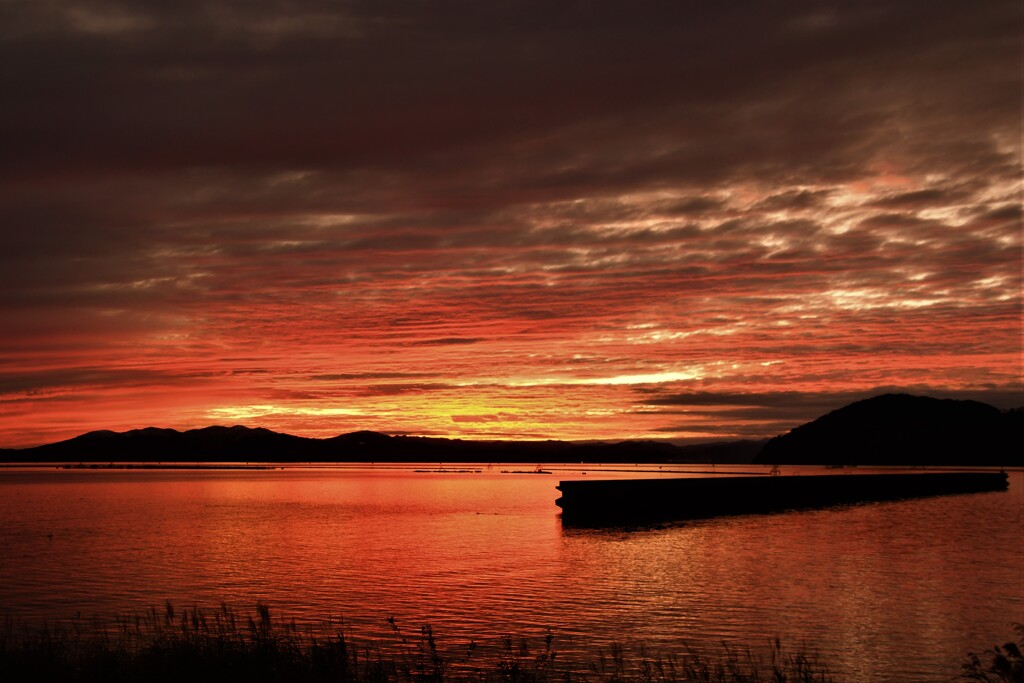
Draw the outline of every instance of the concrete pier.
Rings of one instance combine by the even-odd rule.
[[[757,476],[561,481],[557,487],[563,494],[555,503],[562,508],[563,521],[586,523],[623,523],[709,517],[823,507],[861,502],[893,500],[927,496],[1007,490],[1008,478],[1005,472],[923,472],[916,473],[797,475],[785,476]]]

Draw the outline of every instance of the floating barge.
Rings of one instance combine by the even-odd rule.
[[[929,473],[908,473],[759,476],[561,481],[557,487],[563,494],[555,503],[562,509],[563,522],[587,524],[606,524],[662,521],[813,508],[856,503],[953,494],[999,491],[1008,489],[1008,478],[1005,472],[933,472]]]

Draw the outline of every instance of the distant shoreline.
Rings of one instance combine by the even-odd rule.
[[[0,470],[102,470],[109,471],[130,470],[153,471],[262,471],[356,469],[391,470],[424,474],[536,474],[553,475],[576,472],[598,476],[605,474],[645,474],[668,475],[674,474],[728,476],[746,475],[753,476],[770,476],[772,466],[742,463],[723,463],[720,469],[690,469],[697,467],[708,467],[707,463],[673,463],[639,462],[630,467],[628,463],[575,462],[554,461],[538,463],[546,469],[541,472],[522,470],[493,470],[494,467],[523,465],[522,462],[447,461],[439,463],[402,460],[378,460],[374,461],[318,461],[298,462],[276,461],[239,461],[215,463],[183,461],[95,462],[0,462]],[[903,472],[926,471],[938,472],[999,471],[1013,472],[1024,471],[1024,465],[852,465],[839,468],[834,466],[793,464],[779,466],[783,475],[798,476],[797,470],[815,469],[828,470],[837,476],[857,474],[872,471],[898,471]]]

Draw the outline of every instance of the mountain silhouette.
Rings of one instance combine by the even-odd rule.
[[[941,399],[903,394],[885,394],[850,404],[769,440],[755,459],[756,463],[780,464],[873,465],[1024,465],[1024,411],[1017,409],[1005,412],[978,401]]]
[[[324,439],[308,438],[279,433],[263,428],[211,426],[187,431],[151,427],[123,432],[104,430],[91,432],[63,441],[31,448],[0,450],[0,462],[218,462],[229,461],[252,462],[553,462],[693,462],[750,463],[764,441],[741,441],[682,446],[652,441],[629,441],[618,443],[587,443],[556,441],[474,441],[455,439],[388,435],[372,431],[358,431]]]
[[[299,437],[262,428],[214,426],[184,431],[151,427],[123,432],[97,430],[63,441],[30,448],[0,450],[0,462],[448,462],[741,463],[848,465],[975,465],[1024,466],[1024,408],[1005,412],[981,402],[930,398],[905,394],[885,394],[847,405],[767,441],[742,440],[681,446],[661,441],[587,442],[545,441],[482,441],[383,434],[375,431],[359,431],[322,439]]]
[[[183,432],[175,430],[151,427],[119,433],[107,430],[94,431],[63,441],[32,448],[4,451],[5,460],[56,461],[72,460],[93,461],[254,460],[265,460],[279,453],[310,452],[315,440],[278,433],[262,428],[212,426]]]

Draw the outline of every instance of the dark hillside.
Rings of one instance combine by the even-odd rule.
[[[853,403],[769,440],[754,462],[774,464],[905,465],[1024,465],[1022,410],[1003,412],[992,406],[974,401],[940,399],[904,394],[886,394]]]
[[[0,461],[13,462],[345,462],[620,462],[628,463],[749,462],[760,446],[759,442],[745,441],[679,446],[657,441],[629,441],[618,443],[581,443],[561,441],[484,441],[388,435],[370,431],[359,431],[325,439],[312,439],[274,432],[263,428],[213,426],[181,432],[173,429],[147,428],[124,432],[94,431],[63,441],[32,448],[0,450]]]

